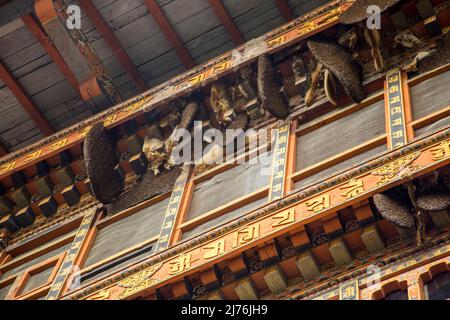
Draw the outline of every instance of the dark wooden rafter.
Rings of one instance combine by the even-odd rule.
[[[143,0],[148,10],[164,34],[166,38],[177,53],[183,64],[187,68],[193,68],[196,64],[193,58],[180,39],[155,0]]]
[[[7,155],[9,153],[6,147],[0,142],[0,157]]]
[[[137,69],[133,62],[116,37],[100,13],[91,0],[79,0],[79,4],[94,24],[103,37],[106,42],[116,57],[119,62],[137,86],[141,91],[145,91],[148,87],[146,82],[141,75]]]
[[[228,12],[224,6],[221,0],[208,0],[210,6],[213,10],[219,20],[226,30],[235,45],[244,44],[245,40],[242,34],[233,21]]]
[[[50,57],[74,89],[79,93],[79,84],[74,74],[62,56],[52,42],[46,33],[31,13],[21,17],[23,22],[27,28],[35,37],[40,43]]]
[[[20,103],[28,114],[36,124],[39,129],[47,136],[53,134],[55,131],[51,126],[47,119],[44,117],[36,106],[28,96],[22,87],[9,71],[3,64],[0,60],[0,77],[8,88]]]
[[[274,0],[274,1],[280,12],[286,21],[290,21],[294,19],[295,17],[293,10],[288,1],[289,0]]]

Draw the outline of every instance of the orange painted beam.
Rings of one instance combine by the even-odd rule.
[[[75,91],[79,93],[79,84],[74,74],[62,56],[57,49],[53,44],[48,36],[41,26],[31,14],[27,14],[21,18],[23,22],[27,28],[34,36],[36,38],[64,76],[75,90]]]
[[[116,57],[118,61],[136,85],[141,91],[145,91],[148,87],[146,82],[143,78],[139,72],[131,59],[114,34],[100,13],[91,0],[80,0],[79,3],[82,8],[94,24]]]
[[[4,82],[8,88],[20,103],[28,114],[36,124],[39,129],[47,136],[52,134],[55,132],[48,121],[41,113],[34,103],[30,99],[22,87],[16,80],[6,67],[5,67],[0,60],[0,77]]]
[[[177,53],[183,64],[187,69],[192,68],[197,65],[189,52],[185,47],[183,43],[176,33],[159,6],[155,0],[143,0],[148,10],[158,25],[168,41]]]
[[[221,1],[222,0],[208,0],[210,6],[213,10],[220,21],[228,33],[235,45],[244,44],[245,40],[242,34],[233,21],[228,12]]]
[[[290,21],[294,19],[295,17],[292,8],[289,3],[288,0],[274,0],[276,5],[278,8],[281,14],[284,18],[286,21]]]

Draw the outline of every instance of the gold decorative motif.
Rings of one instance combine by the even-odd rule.
[[[279,46],[285,43],[286,42],[286,38],[284,34],[273,39],[271,39],[267,41],[267,45],[270,47]]]
[[[272,224],[272,226],[273,228],[282,226],[290,224],[294,222],[295,222],[295,210],[293,207],[292,209],[280,212],[280,213],[275,214],[271,219],[278,220]]]
[[[117,283],[117,287],[118,286],[126,290],[122,291],[118,297],[118,299],[123,299],[132,295],[159,282],[159,280],[151,277],[162,267],[162,262],[129,277]]]
[[[316,213],[325,209],[329,207],[330,205],[330,198],[329,194],[325,194],[306,202],[306,206],[308,211],[314,211],[314,213]]]
[[[339,287],[339,300],[359,300],[359,287],[358,280],[353,280],[355,281],[350,281],[349,283],[343,284]]]
[[[362,180],[360,179],[353,179],[339,189],[343,191],[342,196],[348,199],[352,198],[360,194],[364,191],[364,185]]]
[[[86,299],[87,300],[108,300],[110,296],[110,291],[104,289]]]
[[[430,150],[433,156],[432,159],[434,161],[438,161],[446,157],[449,157],[450,155],[450,141],[444,141],[436,147]]]
[[[371,174],[375,176],[380,176],[382,177],[378,184],[378,185],[382,185],[387,183],[393,180],[397,177],[401,177],[403,175],[408,173],[408,172],[416,170],[418,167],[412,164],[420,155],[422,151],[418,151],[403,157],[372,171]]]
[[[191,254],[182,254],[175,259],[173,261],[169,262],[170,268],[169,274],[173,275],[189,270],[191,267],[192,259]]]
[[[203,247],[203,249],[205,252],[203,256],[204,259],[210,259],[215,258],[225,253],[225,239],[223,239]]]
[[[41,149],[26,156],[24,160],[24,163],[27,163],[33,161],[41,156],[42,152],[44,151]]]
[[[55,151],[59,149],[64,147],[67,144],[68,140],[69,139],[65,138],[50,145],[49,150],[51,151]]]
[[[259,237],[260,233],[260,225],[259,223],[254,225],[242,228],[235,232],[234,235],[233,248],[234,248],[249,242]]]
[[[16,164],[15,160],[14,162],[8,163],[4,165],[0,166],[0,174],[6,173],[7,172],[13,169],[14,169],[14,168]]]

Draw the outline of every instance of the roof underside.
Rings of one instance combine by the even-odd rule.
[[[22,21],[21,16],[27,13],[33,13],[32,1],[16,1],[3,1],[7,4],[0,7],[0,60],[43,116],[56,131],[65,128],[90,116],[97,111],[83,100],[39,42]],[[179,56],[148,10],[143,0],[92,0],[94,4],[149,87],[153,87],[186,70]],[[157,3],[165,16],[196,64],[200,64],[231,49],[236,46],[230,35],[213,10],[209,0],[186,1],[182,0],[158,0]],[[0,142],[9,152],[17,150],[37,141],[45,136],[14,95],[0,78]],[[275,0],[223,0],[222,3],[246,42],[287,22]],[[90,18],[83,11],[81,28],[97,56],[103,63],[114,84],[125,100],[142,92],[120,63]],[[289,0],[289,4],[296,17],[324,4],[327,0]],[[77,1],[65,1],[67,5],[79,3]]]

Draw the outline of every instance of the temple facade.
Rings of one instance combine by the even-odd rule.
[[[222,300],[447,300],[450,294],[450,0],[372,0],[380,12],[367,11],[368,1],[335,0],[308,12],[271,31],[148,90],[24,148],[0,157],[0,300]],[[105,100],[115,101],[115,91],[97,79]]]

